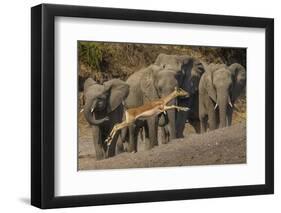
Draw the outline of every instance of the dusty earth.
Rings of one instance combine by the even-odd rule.
[[[162,144],[148,151],[143,150],[144,141],[139,140],[139,151],[136,153],[122,153],[114,157],[104,160],[96,161],[95,156],[95,151],[92,142],[90,127],[86,125],[80,126],[79,132],[81,136],[79,140],[79,156],[78,170],[105,169],[132,168],[157,167],[186,166],[197,165],[224,164],[235,164],[246,163],[246,124],[245,120],[240,122],[236,122],[233,126],[201,134],[190,133],[188,125],[185,133],[186,137],[182,139],[176,139],[167,144]]]

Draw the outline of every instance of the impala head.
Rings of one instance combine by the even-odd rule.
[[[189,93],[184,90],[180,88],[175,87],[175,91],[174,91],[176,96],[179,97],[177,96],[189,97],[190,96]]]

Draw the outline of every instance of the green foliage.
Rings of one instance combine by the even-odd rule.
[[[92,69],[100,71],[100,65],[102,61],[102,51],[100,45],[100,44],[92,42],[78,42],[78,48],[79,60],[80,64],[85,64]]]

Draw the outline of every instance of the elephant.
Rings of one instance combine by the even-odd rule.
[[[110,146],[105,145],[105,140],[115,124],[122,122],[123,111],[123,107],[122,103],[128,95],[129,91],[129,85],[123,81],[118,79],[113,79],[103,83],[104,84],[99,84],[92,79],[93,78],[88,78],[84,84],[84,92],[85,100],[84,111],[84,115],[88,123],[91,125],[94,145],[96,154],[96,159],[99,160],[108,157],[114,156],[115,154],[116,143],[118,136],[114,138]]]
[[[181,111],[176,112],[176,138],[183,138],[184,136],[183,134],[185,126],[186,120],[193,126],[196,132],[200,132],[200,125],[198,105],[198,92],[199,82],[202,76],[205,71],[204,63],[200,60],[190,56],[186,55],[175,55],[159,54],[155,62],[156,65],[163,67],[166,69],[171,69],[182,72],[182,75],[179,75],[178,83],[180,87],[189,93],[190,97],[181,97],[177,99],[177,105],[184,107],[188,107],[190,109],[187,112]],[[162,128],[162,132],[167,132],[166,128]]]
[[[231,125],[232,121],[232,117],[234,104],[236,100],[243,91],[246,85],[246,70],[241,64],[235,63],[228,66],[224,64],[211,64],[207,66],[207,71],[203,75],[200,81],[199,86],[199,113],[201,133],[205,132],[208,124],[210,130],[218,128],[222,128]]]
[[[128,78],[126,82],[130,87],[129,94],[125,101],[125,107],[129,109],[143,105],[143,104],[166,96],[174,91],[175,87],[179,87],[178,80],[182,74],[182,72],[177,72],[174,70],[164,68],[153,64],[149,66],[138,71],[134,73]],[[144,127],[145,133],[145,149],[150,149],[158,144],[158,116],[154,116],[142,121],[143,120],[138,121],[125,130],[123,130],[122,137],[125,142],[125,135],[129,136],[128,152],[137,152],[137,138],[140,128]],[[170,139],[175,138],[175,111],[170,109],[167,113],[169,121],[168,127]],[[175,104],[175,101],[172,101],[168,104]]]
[[[81,108],[82,110],[85,103],[84,98],[84,92],[83,94],[84,88],[84,83],[88,77],[86,77],[79,75],[78,78],[78,94],[79,92],[78,98],[78,102],[79,110],[80,112]]]
[[[194,95],[198,90],[198,86],[201,75],[205,71],[202,63],[198,60],[192,57],[185,55],[175,55],[159,54],[154,64],[153,64],[148,67],[134,73],[127,80],[127,82],[130,86],[130,91],[125,103],[126,107],[131,108],[140,106],[146,102],[164,97],[173,91],[175,87],[181,88],[189,93]],[[146,149],[150,149],[158,144],[158,138],[157,133],[159,124],[161,126],[162,136],[162,143],[166,143],[182,134],[185,125],[185,121],[187,116],[186,113],[177,112],[174,110],[169,110],[166,115],[161,114],[160,116],[152,117],[142,124],[144,126],[146,141],[145,145]],[[136,143],[139,129],[139,125],[132,125],[129,129],[129,151],[137,151]],[[189,104],[188,100],[194,100],[194,98],[187,98],[177,99],[168,104],[172,104],[181,103],[184,108]],[[122,134],[123,141],[125,141],[125,129]],[[176,112],[178,118],[176,120]]]

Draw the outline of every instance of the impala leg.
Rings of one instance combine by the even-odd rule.
[[[114,126],[111,131],[108,137],[109,138],[113,138],[113,136],[114,136],[116,131],[115,130],[119,124],[118,124],[114,125]]]
[[[114,126],[111,131],[109,135],[105,141],[107,144],[109,146],[111,142],[117,131],[119,125],[123,123],[125,122],[123,122],[115,125]]]
[[[116,131],[118,131],[119,126],[124,123],[126,123],[126,121],[121,122],[123,123],[115,124],[110,133],[108,137],[109,138],[113,138],[116,133]]]
[[[183,111],[187,111],[190,109],[187,107],[182,107],[174,105],[169,105],[171,106],[164,106],[164,111],[172,109],[175,109]]]
[[[128,123],[125,121],[121,123],[115,125],[112,130],[108,137],[105,141],[109,147],[110,143],[111,145],[111,142],[118,130],[122,130],[121,129],[126,127],[130,125],[130,123]]]

